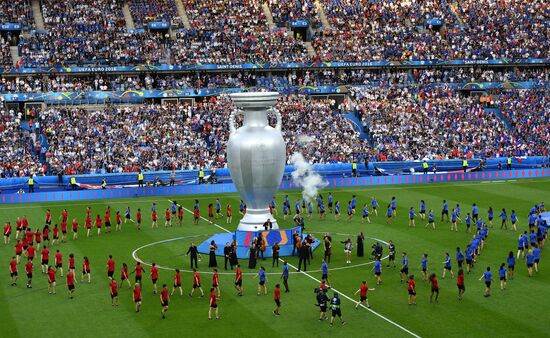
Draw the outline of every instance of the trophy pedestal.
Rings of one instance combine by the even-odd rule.
[[[279,229],[278,224],[274,216],[270,214],[268,207],[264,209],[247,209],[246,213],[240,221],[237,230],[240,231],[260,231],[264,229],[263,225],[269,218],[272,224],[272,229]]]

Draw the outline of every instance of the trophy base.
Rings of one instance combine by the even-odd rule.
[[[279,229],[278,224],[274,216],[270,214],[268,207],[264,209],[247,209],[246,213],[240,221],[237,230],[240,231],[257,231],[264,230],[263,224],[269,219],[272,224],[272,229]]]

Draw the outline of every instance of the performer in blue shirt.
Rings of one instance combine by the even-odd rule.
[[[446,221],[449,222],[449,209],[448,202],[445,200],[443,200],[443,205],[441,215],[441,221],[443,222],[446,217]]]
[[[308,202],[308,216],[309,220],[311,220],[313,212],[313,206],[312,202]]]
[[[486,271],[483,274],[479,279],[480,281],[483,280],[484,280],[486,286],[484,294],[485,297],[489,297],[491,294],[491,290],[492,274],[490,270],[490,267],[487,267]]]
[[[394,218],[395,217],[397,216],[396,205],[396,197],[392,197],[391,202],[391,207]]]
[[[281,277],[283,280],[283,284],[285,287],[285,293],[288,293],[289,291],[288,280],[289,276],[289,272],[288,263],[285,261],[284,260],[283,271]]]
[[[422,220],[424,220],[426,216],[426,208],[425,201],[423,200],[420,201],[420,206],[419,215]]]
[[[288,215],[288,206],[286,202],[284,202],[282,208],[283,213],[284,217],[283,215],[284,220],[286,220]]]
[[[376,257],[376,259],[374,263],[373,262],[373,267],[372,269],[374,272],[376,280],[376,284],[379,285],[382,283],[381,277],[382,267],[380,259],[380,257]]]
[[[409,269],[408,268],[408,258],[406,252],[403,252],[402,255],[402,268],[400,269],[400,273],[401,283],[403,283],[404,279],[404,277],[408,276]]]
[[[445,256],[443,273],[442,275],[442,279],[444,279],[446,274],[446,271],[449,271],[451,275],[451,278],[454,278],[454,274],[452,270],[451,262],[451,258],[448,252],[447,252]]]
[[[536,244],[532,250],[533,254],[535,272],[539,273],[538,269],[538,265],[540,261],[541,255],[541,251],[537,244]]]
[[[371,205],[373,213],[377,216],[377,213],[378,203],[375,197],[373,196],[371,200]]]
[[[216,218],[220,218],[221,216],[221,205],[219,199],[216,199],[215,203],[216,213]]]
[[[506,286],[507,276],[507,270],[505,266],[505,263],[502,263],[499,269],[500,288],[502,290],[504,290]]]
[[[517,224],[517,216],[515,210],[512,210],[510,217],[510,218],[512,225],[512,229],[513,231],[517,231],[516,222]]]
[[[472,219],[470,213],[467,213],[466,220],[465,218],[466,229],[467,227],[466,231],[469,233],[471,232],[470,227],[471,227],[471,223]]]
[[[335,216],[335,221],[339,221],[340,219],[340,202],[338,201],[336,201],[335,206],[334,212]]]
[[[453,207],[451,215],[451,231],[453,231],[458,232],[457,223],[457,214],[455,209]]]
[[[473,222],[477,222],[479,214],[479,210],[477,205],[475,204],[477,203],[473,203],[472,208],[472,218]]]
[[[330,213],[332,214],[333,212],[333,196],[330,192],[328,195],[328,208]]]
[[[488,224],[492,229],[493,225],[494,211],[492,207],[489,207],[488,212]]]
[[[526,257],[526,261],[529,277],[531,277],[534,263],[534,258],[533,251],[534,250],[530,249],[527,254]]]
[[[361,221],[363,224],[366,219],[368,223],[371,223],[369,216],[369,212],[368,209],[367,204],[364,204],[362,212],[362,219]]]
[[[505,208],[502,208],[500,215],[501,221],[501,229],[506,229],[507,231],[507,214]]]
[[[413,207],[410,207],[409,214],[409,227],[415,227],[415,217],[416,215]]]
[[[387,210],[387,224],[392,224],[392,219],[393,211],[391,205],[392,204],[389,204]]]
[[[353,213],[355,213],[356,205],[357,204],[356,195],[353,195],[351,200],[351,204]]]
[[[432,209],[430,209],[428,215],[428,221],[425,227],[427,228],[430,224],[432,226],[435,231],[435,229],[436,227],[434,219],[434,214]]]
[[[524,231],[524,233],[519,235],[518,240],[518,246],[517,257],[518,259],[521,253],[522,257],[525,257],[525,250],[527,249],[527,245],[525,245],[525,240],[527,237],[527,231]]]
[[[273,216],[277,216],[278,214],[278,210],[277,212],[276,206],[275,197],[274,197],[271,202],[271,207],[273,214]]]
[[[428,265],[427,267],[428,261],[428,256],[427,254],[423,254],[423,256],[421,260],[422,279],[422,280],[427,281],[428,279],[427,271]]]
[[[350,201],[348,201],[347,211],[347,215],[348,215],[347,221],[350,222],[353,216],[353,211],[352,202]]]
[[[462,268],[464,260],[464,255],[459,246],[458,248],[457,246],[456,251],[456,259],[459,270],[460,269]]]
[[[296,200],[295,205],[295,212],[296,214],[300,214],[301,209],[300,208],[300,201],[298,200]]]
[[[512,279],[513,279],[514,272],[515,266],[515,257],[513,251],[510,251],[507,258],[508,272],[509,278]]]
[[[323,259],[321,267],[322,274],[322,278],[320,278],[326,282],[326,284],[330,285],[328,273],[328,266],[325,260]]]

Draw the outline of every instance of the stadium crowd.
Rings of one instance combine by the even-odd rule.
[[[417,91],[392,86],[387,88],[353,88],[354,110],[361,117],[374,145],[369,157],[374,161],[397,160],[440,159],[473,157],[483,158],[492,157],[502,157],[512,154],[520,156],[534,153],[535,143],[522,142],[520,131],[525,121],[511,129],[493,112],[485,111],[476,97],[462,96],[457,92],[441,87]],[[548,133],[547,125],[541,120],[535,124],[544,132]],[[537,149],[539,154],[546,154],[545,149]],[[533,99],[526,105],[536,106]],[[541,144],[548,144],[542,139]]]
[[[20,23],[24,26],[29,26],[34,23],[32,9],[30,0],[13,0],[9,1],[0,1],[0,23]]]
[[[161,21],[170,22],[172,26],[178,26],[182,24],[174,0],[130,0],[128,2],[131,13],[136,25],[145,27],[150,21]]]
[[[308,0],[299,1],[285,0],[269,0],[268,2],[273,18],[275,24],[281,27],[287,26],[292,20],[303,19],[308,20],[312,24],[316,24],[318,20],[317,17],[317,10],[314,1]]]

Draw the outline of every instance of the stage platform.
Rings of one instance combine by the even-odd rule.
[[[276,230],[253,232],[237,231],[230,233],[225,233],[215,234],[198,246],[198,251],[202,254],[209,254],[209,247],[212,240],[214,241],[218,247],[216,251],[216,256],[223,256],[226,243],[230,243],[235,239],[237,243],[237,259],[244,259],[248,258],[248,251],[253,239],[259,235],[261,235],[268,244],[264,253],[264,257],[272,257],[272,253],[271,246],[276,242],[278,242],[280,247],[280,256],[291,256],[293,247],[292,238],[293,233],[297,231],[302,236],[300,227],[296,227],[294,228],[285,230],[281,229]],[[320,240],[316,239],[312,246],[314,250],[321,244]]]

